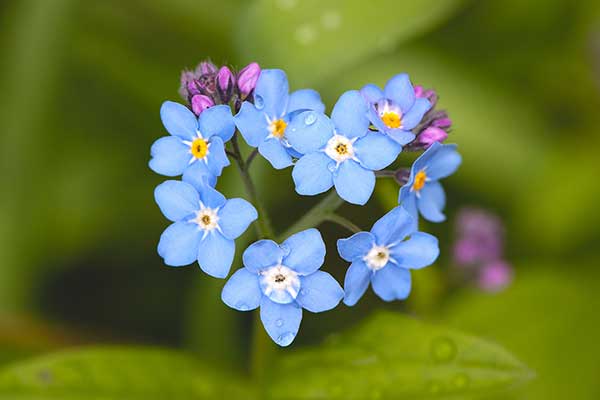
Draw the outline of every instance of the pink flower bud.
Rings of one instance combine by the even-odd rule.
[[[217,83],[220,90],[224,93],[228,91],[233,85],[235,79],[233,74],[227,66],[222,66],[219,70],[217,74]]]
[[[431,126],[422,131],[418,136],[417,142],[427,148],[435,142],[442,142],[447,139],[448,135],[447,132],[442,129],[435,127]]]
[[[507,287],[511,282],[513,278],[513,269],[509,264],[503,261],[499,260],[484,265],[480,272],[478,284],[481,289],[491,292],[497,292]]]
[[[205,109],[214,106],[214,101],[209,97],[204,95],[198,94],[200,95],[194,95],[191,100],[192,110],[198,117]]]
[[[447,117],[444,118],[436,119],[432,122],[432,126],[439,128],[446,129],[450,127],[451,127],[452,123],[451,119]]]
[[[255,87],[261,71],[260,65],[254,62],[245,67],[239,72],[237,82],[238,87],[243,97],[247,96],[253,91]]]
[[[413,87],[415,88],[414,89],[415,95],[417,98],[421,98],[426,97],[422,94],[424,93],[424,89],[421,85],[417,85]]]
[[[217,72],[217,68],[212,62],[208,61],[203,61],[198,65],[196,69],[196,73],[199,75],[209,75],[214,74]]]

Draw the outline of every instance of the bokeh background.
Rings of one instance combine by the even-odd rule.
[[[349,327],[376,309],[399,310],[497,342],[534,370],[537,377],[514,395],[520,399],[600,399],[600,331],[599,212],[598,157],[600,112],[600,3],[595,0],[375,0],[370,2],[333,0],[110,0],[87,2],[72,0],[5,0],[0,3],[0,354],[1,365],[61,348],[91,343],[154,344],[184,349],[232,370],[244,370],[248,355],[251,316],[230,310],[220,302],[221,281],[206,276],[194,267],[166,268],[154,249],[167,222],[153,202],[153,188],[164,180],[147,169],[150,144],[164,133],[157,110],[165,99],[178,101],[179,72],[205,58],[239,67],[251,61],[287,70],[292,89],[311,87],[321,92],[329,110],[341,92],[371,82],[382,84],[396,72],[409,72],[414,83],[436,89],[454,124],[449,141],[457,143],[465,161],[457,174],[444,182],[448,193],[447,223],[422,227],[440,238],[443,257],[431,268],[415,273],[413,294],[407,303],[384,304],[371,294],[357,308],[340,307],[325,317],[306,313],[296,346],[320,342],[327,334]],[[453,284],[451,252],[457,209],[467,205],[481,206],[501,216],[507,228],[506,256],[515,268],[514,282],[502,292],[488,293],[469,283]],[[277,228],[281,231],[316,200],[295,195],[289,171],[274,171],[261,159],[252,168]],[[344,206],[343,212],[365,228],[396,202],[397,189],[392,182],[381,182],[367,208]],[[229,196],[244,195],[234,168],[229,169],[218,185]],[[346,267],[330,248],[326,266],[341,282]],[[329,245],[347,233],[326,223],[322,228]],[[251,230],[238,241],[238,250],[253,239]]]

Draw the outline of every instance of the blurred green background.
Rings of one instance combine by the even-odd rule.
[[[414,82],[437,90],[455,125],[449,141],[457,143],[464,159],[460,172],[446,181],[449,223],[423,227],[441,238],[442,258],[433,268],[415,273],[413,294],[407,303],[385,305],[371,294],[356,308],[339,307],[325,317],[306,313],[296,346],[318,343],[330,333],[353,325],[375,309],[401,310],[499,343],[536,372],[536,378],[513,394],[517,399],[600,399],[600,327],[599,214],[600,194],[597,147],[600,143],[600,3],[596,0],[371,0],[264,0],[110,0],[87,2],[71,0],[6,0],[0,3],[0,183],[0,362],[4,364],[57,349],[90,343],[155,344],[188,350],[217,365],[243,371],[248,355],[251,316],[225,308],[219,296],[223,282],[203,275],[196,266],[175,270],[164,266],[155,249],[160,234],[167,224],[153,201],[153,188],[165,179],[147,168],[150,144],[164,134],[158,112],[162,100],[178,100],[179,72],[205,58],[239,67],[255,60],[264,68],[285,68],[293,90],[310,86],[321,92],[329,110],[341,92],[371,82],[381,85],[395,73],[408,72]],[[501,215],[507,226],[507,256],[516,268],[515,283],[499,294],[486,294],[469,285],[449,291],[445,288],[450,262],[453,217],[462,205],[480,205]],[[315,201],[295,195],[289,171],[272,171],[262,159],[253,166],[253,174],[280,232]],[[346,205],[343,210],[365,229],[396,201],[397,186],[382,181],[366,209]],[[333,242],[346,233],[326,223],[322,228],[330,249],[326,268],[342,281],[346,266],[334,254]],[[230,168],[218,185],[229,196],[244,196],[234,168]],[[251,233],[238,240],[238,250],[254,238]]]

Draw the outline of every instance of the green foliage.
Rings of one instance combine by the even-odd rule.
[[[36,399],[55,400],[109,400],[220,399],[253,398],[251,388],[238,379],[221,373],[207,365],[203,365],[189,356],[171,351],[148,348],[103,348],[99,347],[67,351],[24,362],[0,372],[0,399],[13,400],[32,400]]]
[[[473,398],[486,394],[501,393],[528,380],[533,375],[524,365],[498,345],[444,328],[419,322],[411,318],[392,313],[381,312],[346,334],[334,337],[321,347],[297,351],[281,356],[281,362],[270,381],[278,383],[267,389],[270,399],[417,399],[434,398],[438,399]]]

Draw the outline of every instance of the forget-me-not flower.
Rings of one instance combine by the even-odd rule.
[[[295,164],[292,174],[298,193],[304,195],[314,195],[325,192],[334,186],[339,196],[350,203],[362,205],[366,203],[372,194],[375,184],[375,175],[373,171],[382,169],[393,163],[402,149],[400,145],[382,133],[370,131],[367,115],[367,104],[358,91],[348,91],[342,95],[334,107],[330,119],[325,114],[314,111],[301,112],[291,123],[287,134],[290,144],[299,152],[304,154]]]
[[[415,139],[415,135],[410,131],[420,123],[424,115],[431,107],[431,103],[425,98],[416,98],[415,91],[407,74],[399,74],[390,79],[387,83],[383,91],[375,85],[371,84],[366,85],[361,89],[361,93],[369,104],[369,115],[370,121],[379,131],[383,132],[402,145],[409,143]]]
[[[411,287],[411,280],[410,269],[420,269],[433,263],[439,255],[438,239],[431,235],[416,231],[416,225],[412,216],[400,206],[398,206],[378,220],[373,226],[370,232],[359,232],[346,239],[341,239],[337,241],[338,251],[342,258],[351,263],[345,277],[344,288],[345,293],[344,303],[349,306],[355,305],[371,283],[374,291],[383,301],[388,301],[406,299],[410,293]]]
[[[244,102],[239,112],[235,117],[235,123],[245,140],[250,146],[258,148],[259,153],[269,161],[275,169],[281,169],[292,165],[292,156],[296,157],[300,156],[291,147],[286,138],[287,128],[294,115],[301,110],[315,110],[323,113],[325,107],[318,93],[311,89],[302,89],[289,94],[289,87],[287,77],[284,71],[277,69],[261,70],[254,92],[254,103]]]
[[[270,240],[260,240],[249,246],[243,254],[244,267],[234,273],[224,287],[222,293],[222,300],[230,307],[240,311],[249,311],[260,307],[260,317],[269,336],[280,346],[287,346],[292,343],[299,329],[302,316],[302,308],[315,313],[329,310],[337,306],[343,297],[343,290],[334,278],[329,274],[319,270],[323,263],[326,251],[324,242],[318,230],[308,229],[291,236],[280,245]]]
[[[235,130],[235,126],[229,106],[219,105],[208,108],[197,117],[186,107],[178,103],[167,101],[162,104],[160,112],[163,124],[171,136],[163,137],[154,142],[151,148],[151,154],[152,158],[149,163],[150,168],[157,173],[168,176],[188,175],[214,177],[220,176],[223,168],[230,164],[225,151],[224,142],[230,140]]]
[[[173,223],[162,233],[158,246],[158,252],[167,265],[176,267],[189,265],[197,261],[203,271],[214,277],[224,278],[228,275],[235,253],[235,239],[241,235],[253,221],[257,219],[257,211],[250,203],[243,199],[237,198],[227,200],[222,194],[208,185],[204,184],[198,190],[191,183],[170,180],[163,183],[155,189],[155,199],[163,214]]]
[[[433,222],[441,222],[445,220],[445,216],[442,212],[446,201],[444,189],[438,180],[446,177],[454,173],[461,163],[462,159],[456,148],[456,144],[441,144],[435,141],[412,165],[408,182],[400,188],[399,197],[399,202],[414,218],[418,218],[418,212],[427,220]]]

